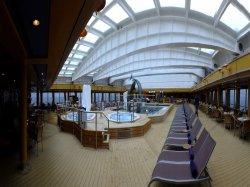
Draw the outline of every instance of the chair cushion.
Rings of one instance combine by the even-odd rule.
[[[191,172],[193,178],[197,178],[198,174],[197,168],[195,163],[192,159],[190,162],[190,166]]]

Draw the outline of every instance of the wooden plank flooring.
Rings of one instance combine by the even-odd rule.
[[[29,161],[31,169],[27,174],[21,174],[15,169],[17,158],[11,158],[1,161],[2,171],[0,177],[0,186],[24,186],[26,187],[33,186],[37,187],[42,186],[62,186],[69,187],[74,186],[99,187],[142,187],[147,186],[157,159],[169,129],[172,120],[176,110],[175,106],[163,122],[152,124],[151,129],[142,137],[128,139],[110,140],[110,150],[87,148],[83,147],[73,135],[58,131],[60,130],[55,124],[56,120],[56,115],[50,115],[47,121],[44,132],[44,151],[41,153],[41,146],[39,143],[39,156],[36,155],[36,149],[30,152],[30,157]],[[199,118],[215,140],[217,144],[208,164],[208,170],[213,180],[212,185],[217,187],[228,186],[240,186],[244,187],[250,186],[250,140],[243,140],[232,134],[234,133],[223,128],[223,123],[220,124],[209,118],[204,114],[200,112]],[[169,186],[156,183],[151,186]],[[208,186],[207,182],[196,186]]]

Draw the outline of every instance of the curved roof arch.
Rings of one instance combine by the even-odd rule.
[[[86,27],[88,32],[87,36],[78,40],[71,52],[59,76],[68,76],[75,80],[85,76],[93,76],[93,80],[110,79],[132,73],[161,67],[166,70],[165,75],[173,73],[170,70],[178,69],[178,73],[183,74],[194,75],[184,69],[189,68],[214,69],[212,57],[217,53],[221,51],[233,54],[239,53],[237,40],[250,30],[250,16],[249,11],[250,3],[246,0],[213,0],[206,2],[198,0],[129,0],[107,0],[106,7],[99,13],[92,16]],[[162,49],[181,51],[184,57],[174,58],[170,57],[176,52],[169,53],[161,58],[146,58],[147,54],[153,55],[157,51],[163,50]],[[143,52],[145,57],[138,60],[134,56],[141,56]],[[192,53],[197,56],[196,58],[192,58]],[[152,73],[144,76],[154,76]],[[156,64],[153,68],[152,62]],[[176,66],[172,66],[173,62]],[[144,77],[142,73],[140,77]]]

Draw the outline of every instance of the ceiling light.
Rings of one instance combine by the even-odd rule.
[[[40,21],[36,19],[34,20],[33,21],[33,25],[35,26],[39,26],[40,25]]]
[[[2,77],[3,76],[6,74],[2,73]]]

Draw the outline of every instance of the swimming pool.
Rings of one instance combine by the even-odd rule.
[[[167,106],[144,106],[142,107],[141,108],[141,109],[140,113],[143,114],[148,114],[153,115],[165,109],[167,109]]]
[[[76,121],[78,121],[78,114],[76,111],[75,113],[71,112],[67,114],[66,113],[65,117],[67,120]],[[95,114],[93,113],[83,113],[83,117],[81,118],[86,118],[87,117],[88,122],[89,120],[93,120],[95,118]]]
[[[140,115],[136,113],[124,112],[116,112],[114,113],[108,114],[108,117],[110,121],[117,122],[129,122],[134,121],[140,118]]]

